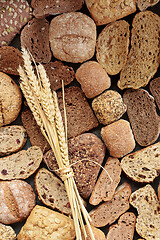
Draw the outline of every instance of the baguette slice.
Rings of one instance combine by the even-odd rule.
[[[6,157],[1,158],[0,161],[0,179],[2,180],[21,179],[25,179],[32,175],[37,169],[39,166],[42,160],[43,155],[41,150],[39,147],[33,146],[35,147],[31,147],[26,150],[19,151],[19,152]]]
[[[90,198],[89,201],[89,203],[93,205],[98,205],[103,199],[103,201],[107,201],[111,200],[114,194],[116,188],[119,182],[120,182],[121,168],[119,160],[116,158],[109,157],[105,165],[104,169],[99,177],[99,178],[94,188]],[[112,180],[112,183],[108,175],[109,174]],[[106,172],[107,170],[108,174]]]
[[[0,130],[0,156],[8,155],[12,153],[16,152],[23,148],[24,144],[25,144],[27,139],[27,135],[26,130],[22,127],[24,126],[13,125],[11,126],[1,127]]]
[[[1,238],[0,239],[3,240],[16,240],[16,234],[12,227],[10,226],[5,225],[0,223],[0,236]]]
[[[131,212],[126,212],[128,213],[124,213],[120,218],[119,217],[118,224],[112,225],[109,229],[109,231],[106,240],[133,240],[135,226],[136,220],[136,216]]]
[[[151,185],[150,186],[149,184],[144,187],[139,189],[131,194],[130,200],[130,204],[137,209],[138,213],[137,221],[136,226],[136,230],[141,237],[148,240],[154,240],[152,239],[159,240],[160,238],[160,204],[159,204],[157,196],[154,190]]]
[[[150,90],[152,94],[153,95],[159,109],[160,111],[160,76],[159,78],[153,79],[150,83]]]
[[[129,177],[133,180],[139,182],[153,182],[156,177],[160,174],[160,142],[157,143],[148,147],[135,152],[128,155],[123,158],[121,162],[121,166],[123,170],[126,174]]]
[[[128,201],[131,194],[131,188],[129,184],[125,183],[122,184],[122,185],[118,187],[116,192],[111,200],[103,203],[98,206],[98,207],[94,209],[90,212],[90,216],[92,221],[92,225],[96,227],[102,227],[108,224],[112,224],[118,217],[129,209],[129,201]]]
[[[155,5],[160,1],[158,0],[137,0],[137,5],[140,10],[140,11],[144,11],[145,10],[149,7],[151,7]]]

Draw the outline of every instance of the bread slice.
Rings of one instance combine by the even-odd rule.
[[[2,180],[21,179],[25,179],[32,175],[37,169],[39,166],[42,160],[43,155],[41,150],[39,147],[33,146],[35,147],[31,147],[26,150],[19,151],[19,152],[6,157],[1,158],[0,161],[1,161],[0,168],[0,179]]]
[[[93,234],[95,238],[95,240],[105,240],[105,234],[99,229],[92,226],[91,226]],[[82,235],[82,240],[91,240],[91,238],[89,234],[89,230],[87,225],[85,225],[86,232],[87,234],[87,238],[85,238],[83,232]]]
[[[116,188],[119,182],[120,182],[121,168],[119,160],[116,158],[109,157],[104,167],[104,169],[99,177],[97,182],[92,192],[91,196],[89,200],[89,203],[93,205],[97,205],[102,201],[107,201],[111,200],[114,194]],[[106,172],[107,170],[107,174]],[[109,173],[109,177],[108,175]],[[112,182],[111,180],[112,178]]]
[[[131,212],[126,212],[128,213],[124,213],[120,218],[119,217],[118,224],[113,225],[109,228],[109,232],[108,232],[106,240],[133,240],[135,226],[136,220],[136,216]]]
[[[160,17],[152,12],[148,11],[137,13],[133,20],[132,27],[131,45],[131,49],[126,64],[122,70],[120,74],[120,79],[118,82],[118,87],[121,89],[128,88],[132,88],[137,89],[148,84],[149,81],[154,75],[157,71],[159,64],[159,46],[160,38],[159,34],[160,28]]]
[[[99,35],[97,40],[96,49],[96,56],[97,60],[102,66],[106,71],[107,73],[111,75],[115,75],[119,73],[126,63],[129,49],[129,37],[130,33],[129,29],[129,25],[126,21],[122,20],[120,20],[112,23],[106,26]]]
[[[159,181],[158,192],[158,196],[160,202],[160,183]]]
[[[23,126],[13,125],[11,126],[1,127],[0,130],[0,156],[8,155],[12,153],[16,152],[22,149],[25,144],[27,139],[27,135],[26,131]]]
[[[136,226],[136,230],[139,235],[145,239],[149,240],[156,239],[154,240],[159,240],[160,238],[160,205],[156,194],[154,190],[151,185],[147,185],[139,189],[131,194],[130,200],[130,204],[137,209],[138,213],[137,221]]]
[[[98,206],[98,207],[94,209],[89,213],[92,221],[92,225],[96,227],[102,227],[108,224],[112,224],[118,217],[129,209],[129,198],[131,194],[131,188],[129,184],[125,183],[124,183],[119,187],[118,187],[116,192],[111,200],[103,203]]]
[[[160,111],[160,76],[159,78],[153,79],[150,83],[150,90],[152,94],[153,95],[159,109]]]
[[[0,223],[0,235],[2,240],[16,240],[16,234],[12,227],[10,226],[5,225]]]
[[[140,150],[130,154],[124,157],[121,162],[121,166],[123,170],[127,175],[129,177],[133,180],[139,182],[153,182],[156,177],[160,174],[160,142],[157,143],[152,145],[146,148],[144,148]]]
[[[145,10],[149,7],[151,7],[155,5],[160,1],[158,0],[137,0],[137,5],[140,10],[140,11],[144,11]]]
[[[132,128],[134,135],[135,138],[139,145],[143,146],[147,146],[155,142],[159,135],[159,131],[160,121],[159,117],[156,111],[156,105],[155,105],[153,97],[145,90],[141,89],[133,90],[129,89],[124,93],[123,98],[124,102],[127,106],[127,112]]]

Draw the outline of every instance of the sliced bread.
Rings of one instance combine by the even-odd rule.
[[[5,225],[0,223],[0,232],[1,240],[16,240],[16,234],[12,227],[10,226]]]
[[[99,229],[92,226],[91,226],[93,234],[95,238],[95,240],[105,240],[105,236],[103,232]],[[87,237],[85,239],[83,232],[82,235],[82,240],[91,240],[91,238],[89,234],[89,230],[87,225],[85,225],[86,233],[87,233]]]
[[[42,160],[43,155],[41,149],[38,147],[35,146],[33,147],[28,148],[28,150],[22,150],[17,153],[11,155],[0,159],[1,164],[0,165],[0,179],[4,180],[19,179],[25,179],[32,175],[37,169],[39,166]]]
[[[118,219],[118,217],[129,209],[129,198],[131,194],[131,188],[129,184],[125,183],[124,183],[119,187],[118,187],[116,192],[111,200],[103,203],[94,209],[89,213],[92,221],[92,225],[96,227],[102,227],[108,224],[111,224]]]
[[[153,95],[159,109],[160,111],[160,76],[159,78],[153,79],[150,83],[150,90],[152,94]]]
[[[143,146],[147,146],[155,142],[159,135],[159,131],[160,121],[159,117],[156,111],[156,106],[153,98],[146,90],[140,89],[135,90],[129,89],[124,93],[123,98],[124,102],[127,106],[127,112],[132,128],[134,136],[139,145]]]
[[[154,75],[157,71],[159,64],[159,46],[160,38],[159,34],[160,28],[160,17],[152,12],[148,11],[144,11],[146,12],[141,12],[137,13],[133,20],[132,27],[131,45],[131,49],[126,64],[122,70],[120,75],[120,79],[118,82],[118,87],[121,89],[128,88],[132,88],[137,89],[148,84],[149,81]]]
[[[155,5],[160,1],[158,0],[137,0],[137,4],[138,8],[142,11],[146,10],[148,7],[151,7]]]
[[[130,200],[130,204],[137,209],[138,213],[138,215],[136,225],[136,230],[141,237],[148,240],[154,240],[152,239],[159,240],[160,238],[160,205],[156,194],[154,190],[151,185],[147,185],[137,190],[131,194]]]
[[[97,205],[102,201],[107,201],[111,200],[115,192],[115,190],[120,181],[121,169],[120,163],[118,159],[116,158],[109,157],[104,167],[104,169],[99,177],[93,190],[91,196],[89,200],[89,203],[93,205]]]
[[[27,138],[27,134],[26,131],[23,126],[13,125],[12,126],[8,126],[2,127],[0,129],[0,156],[8,155],[10,154],[18,151],[21,150],[26,142]]]
[[[124,66],[127,60],[127,57],[129,49],[129,37],[130,33],[129,29],[129,25],[126,21],[122,20],[120,20],[112,23],[106,26],[99,35],[97,40],[96,49],[96,56],[97,60],[102,66],[106,71],[107,73],[111,75],[115,75],[119,73]]]
[[[128,213],[124,213],[120,218],[119,217],[118,224],[113,225],[109,228],[109,232],[108,232],[106,240],[133,240],[134,235],[134,231],[136,222],[136,216],[131,212],[126,212]]]
[[[123,170],[127,175],[129,177],[135,181],[140,182],[153,182],[156,177],[160,174],[160,142],[157,143],[148,147],[135,152],[128,155],[123,158],[121,162],[121,166]]]

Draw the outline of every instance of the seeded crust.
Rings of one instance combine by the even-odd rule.
[[[22,127],[24,126],[13,125],[11,126],[1,127],[0,130],[0,156],[8,155],[12,153],[16,152],[22,149],[25,144],[27,139],[27,135],[26,130]]]
[[[151,7],[155,5],[160,1],[158,0],[137,0],[137,4],[138,8],[142,11],[146,10],[148,7]]]
[[[3,180],[21,179],[25,179],[32,175],[38,168],[42,160],[43,155],[42,152],[39,147],[33,146],[35,147],[31,147],[26,150],[22,150],[17,153],[11,155],[0,159],[1,163],[0,168],[0,179]]]
[[[48,209],[48,208],[36,205],[34,209],[32,211],[26,222],[22,228],[20,232],[17,237],[17,240],[38,239],[39,239],[45,240],[47,235],[47,240],[59,239],[64,240],[74,240],[75,236],[74,223],[72,219],[64,215],[52,210]]]
[[[160,238],[160,207],[158,199],[156,194],[154,190],[151,185],[150,186],[149,184],[144,187],[139,189],[131,194],[130,200],[130,204],[137,209],[138,213],[138,215],[136,225],[136,230],[139,235],[143,238],[149,240],[154,240],[152,239],[159,240]]]
[[[153,95],[159,109],[160,111],[160,76],[159,78],[153,79],[150,83],[150,90],[152,94]]]
[[[91,226],[93,234],[95,238],[95,240],[105,240],[105,236],[103,232],[99,229],[92,226]],[[89,230],[87,225],[85,225],[86,232],[87,234],[87,238],[84,237],[83,232],[82,235],[82,240],[91,240],[91,238],[89,234]]]
[[[106,240],[119,240],[117,239],[124,240],[133,240],[134,235],[134,231],[136,222],[136,216],[131,212],[126,212],[128,213],[124,213],[120,218],[119,217],[118,224],[113,225],[109,228],[109,232],[108,232]]]
[[[94,209],[89,213],[92,220],[92,225],[96,227],[102,227],[108,224],[112,224],[118,217],[129,209],[129,201],[128,201],[131,194],[131,188],[129,184],[125,183],[124,183],[119,187],[118,187],[116,192],[111,200],[100,204],[99,206]]]
[[[122,0],[118,1],[110,0],[85,0],[88,10],[89,10],[92,17],[96,23],[96,25],[101,25],[116,21],[117,20],[126,16],[127,16],[136,11],[136,1],[134,0]]]
[[[12,227],[11,226],[7,226],[3,224],[0,223],[0,235],[2,240],[16,240],[16,234]]]
[[[159,30],[160,32],[160,17],[152,12],[148,11],[144,11],[146,12],[141,12],[136,15],[133,20],[132,26],[131,45],[131,49],[126,64],[122,70],[120,74],[120,79],[117,84],[120,89],[131,88],[137,89],[148,84],[149,81],[154,75],[157,71],[159,65],[160,59],[159,47],[160,41]]]
[[[23,60],[21,52],[17,49],[11,46],[2,46],[0,49],[0,71],[10,74],[17,75],[19,75],[18,70],[17,70],[20,64],[21,65],[23,62]]]
[[[129,89],[124,93],[123,98],[124,102],[127,106],[127,112],[132,128],[134,135],[135,138],[139,145],[143,146],[147,146],[155,142],[159,135],[159,131],[160,121],[158,114],[157,116],[156,107],[153,97],[145,90],[141,89],[133,90]]]
[[[31,53],[36,62],[41,63],[48,63],[51,59],[51,53],[49,43],[49,22],[45,19],[37,19],[35,18],[28,22],[28,23],[23,29],[21,33],[21,38],[20,36],[21,43],[21,47],[24,47],[28,49]]]
[[[130,33],[129,29],[129,25],[126,21],[122,20],[120,20],[112,23],[106,26],[99,35],[97,40],[96,49],[96,56],[97,60],[102,66],[106,71],[107,73],[111,75],[115,75],[119,73],[124,66],[127,60],[127,57],[129,49],[129,37]]]
[[[34,9],[33,14],[36,18],[42,18],[51,15],[56,15],[62,13],[70,12],[74,12],[81,9],[82,6],[84,1],[82,0],[58,0],[60,1],[52,0],[42,0],[44,1],[38,0],[32,0],[31,5],[33,8]]]
[[[109,157],[104,167],[104,169],[99,177],[93,190],[91,196],[89,200],[89,203],[93,205],[97,205],[102,201],[110,201],[112,198],[115,192],[115,190],[119,183],[121,178],[120,179],[121,172],[121,168],[119,160],[117,158],[113,158]],[[111,178],[112,179],[112,183],[110,179]],[[107,170],[107,174],[106,172]],[[108,177],[108,173],[109,175]]]
[[[10,181],[0,181],[0,222],[6,224],[10,224],[22,221],[27,218],[33,208],[34,208],[35,204],[35,195],[32,188],[27,182],[19,180],[14,180]]]

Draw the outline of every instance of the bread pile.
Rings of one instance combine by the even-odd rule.
[[[85,0],[85,5],[83,0],[46,0],[42,1],[36,0],[0,0],[1,13],[0,32],[0,176],[0,239],[11,240],[39,239],[50,240],[75,240],[75,233],[70,204],[65,187],[60,175],[54,154],[36,122],[23,96],[19,86],[18,66],[23,64],[23,59],[19,47],[24,47],[28,49],[37,64],[42,63],[50,80],[51,90],[56,90],[63,120],[64,114],[62,91],[62,79],[65,87],[65,101],[67,118],[68,148],[70,163],[73,169],[75,182],[84,203],[88,208],[95,240],[134,240],[142,238],[148,240],[160,240],[160,140],[159,136],[160,126],[160,74],[159,70],[160,58],[160,2],[156,0]],[[91,239],[86,225],[87,240]]]

